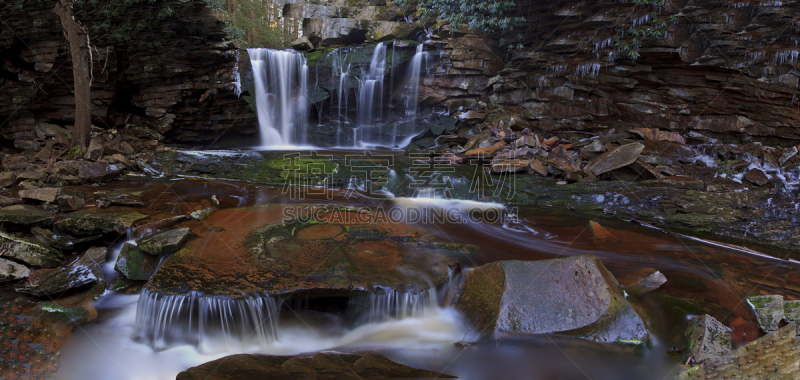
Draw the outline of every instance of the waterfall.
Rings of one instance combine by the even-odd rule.
[[[379,122],[382,117],[383,101],[383,80],[385,75],[387,50],[384,43],[380,43],[375,46],[368,72],[362,72],[361,83],[358,90],[358,129],[365,128],[369,131],[373,131],[371,127],[375,122]],[[361,140],[369,139],[374,141],[380,136],[370,136],[362,131]],[[358,142],[358,130],[354,133],[355,138],[354,145]],[[377,116],[373,113],[377,108]]]
[[[411,64],[409,70],[409,95],[406,99],[405,106],[407,116],[412,117],[416,117],[418,112],[419,84],[421,79],[422,65],[423,60],[426,58],[426,54],[423,50],[425,45],[421,43],[416,48],[416,52],[411,61]]]
[[[253,70],[255,93],[255,102],[259,124],[262,146],[275,146],[288,145],[294,143],[305,143],[305,134],[309,111],[308,106],[308,68],[303,54],[293,51],[281,51],[269,49],[248,49]]]
[[[265,295],[254,295],[238,300],[215,296],[202,296],[195,292],[182,295],[166,295],[145,289],[141,293],[138,304],[134,332],[134,339],[149,344],[158,351],[177,344],[186,343],[194,344],[204,351],[214,351],[220,349],[219,342],[238,344],[243,341],[252,341],[263,346],[277,340],[280,302],[277,298]]]

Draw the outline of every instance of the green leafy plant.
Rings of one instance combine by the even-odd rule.
[[[503,37],[501,39],[501,45],[512,47],[523,48],[520,43],[512,45],[513,40],[520,40],[524,37],[518,33],[514,35],[513,31],[527,23],[526,18],[516,15],[519,9],[515,1],[503,0],[398,0],[397,4],[403,6],[416,6],[419,18],[424,19],[438,19],[454,28],[465,26],[472,30],[480,31],[486,34],[500,33]],[[512,34],[513,38],[509,39]]]

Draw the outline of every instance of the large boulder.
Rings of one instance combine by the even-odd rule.
[[[46,269],[37,270],[23,283],[14,288],[15,291],[39,297],[57,297],[67,291],[90,283],[99,279],[89,267],[79,265],[74,266]]]
[[[169,294],[184,294],[194,290],[208,296],[217,295],[239,298],[257,293],[275,296],[326,297],[351,297],[354,291],[382,291],[389,289],[406,292],[419,292],[445,282],[448,277],[448,266],[466,258],[476,250],[474,246],[445,242],[420,240],[427,232],[418,227],[379,219],[379,213],[363,212],[332,206],[298,204],[294,205],[269,205],[246,208],[218,210],[203,222],[204,231],[215,231],[211,233],[197,231],[199,237],[191,240],[167,259],[147,284],[147,290]]]
[[[596,257],[585,255],[566,258],[535,261],[501,261],[482,266],[468,272],[463,286],[453,304],[481,334],[483,338],[511,335],[556,333],[601,342],[639,343],[649,336],[645,322],[636,307],[626,300],[622,290],[613,276]]]
[[[54,216],[43,209],[30,205],[19,204],[1,208],[0,211],[0,222],[4,222],[29,226],[49,226],[53,224]]]
[[[112,208],[99,210],[95,209],[91,210],[73,212],[66,215],[54,225],[57,228],[70,234],[82,236],[109,233],[113,232],[122,233],[128,229],[138,220],[146,218],[148,216],[135,212],[113,209]]]
[[[393,362],[381,354],[375,353],[351,354],[328,352],[321,352],[313,355],[276,356],[245,354],[232,355],[191,368],[178,374],[175,380],[240,380],[263,379],[339,379],[343,380],[370,379],[452,378],[454,377],[438,372],[418,369]]]
[[[18,237],[4,232],[0,232],[0,251],[4,252],[2,256],[12,258],[26,263],[32,266],[43,267],[52,267],[62,264],[63,256],[60,252],[41,243],[35,240],[26,238]]]
[[[180,247],[191,237],[192,231],[188,228],[177,228],[148,236],[139,240],[137,244],[140,249],[150,254],[158,256],[177,252]]]

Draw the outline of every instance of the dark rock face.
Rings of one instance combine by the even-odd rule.
[[[542,23],[529,31],[533,46],[511,51],[512,61],[504,67],[499,59],[497,42],[465,30],[441,32],[437,48],[444,52],[442,59],[451,66],[444,66],[421,87],[420,100],[428,104],[457,106],[482,101],[516,110],[539,128],[550,130],[603,132],[644,127],[683,132],[692,130],[800,139],[800,117],[793,95],[798,83],[796,29],[786,38],[786,23],[797,18],[796,7],[786,2],[763,2],[743,8],[732,8],[713,1],[673,2],[658,12],[660,20],[675,16],[676,24],[667,26],[664,39],[644,42],[638,60],[608,58],[616,49],[612,41],[618,24],[631,14],[647,14],[632,3],[582,3],[576,0],[556,2],[528,2],[529,11]],[[728,22],[739,18],[733,14],[746,13],[748,21]],[[734,24],[741,28],[738,35],[731,30]],[[580,6],[580,12],[565,11]]]
[[[171,141],[209,141],[218,137],[220,132],[231,127],[240,132],[255,133],[255,116],[244,99],[237,97],[239,60],[239,53],[223,31],[223,27],[205,1],[169,0],[152,5],[147,2],[126,6],[125,14],[119,16],[124,20],[148,19],[147,28],[124,30],[124,23],[112,20],[108,30],[87,27],[93,49],[92,123],[105,129],[126,129],[116,146],[124,148],[126,136],[138,134],[132,126],[152,133],[136,136],[150,142],[165,138]],[[56,1],[23,0],[3,3],[0,8],[6,22],[0,31],[0,51],[7,63],[0,78],[0,118],[9,120],[0,129],[2,137],[13,141],[17,148],[39,150],[39,142],[48,137],[66,139],[67,131],[56,124],[69,126],[73,124],[75,107],[71,90],[73,77],[69,49],[65,44],[59,19],[53,11]],[[74,6],[75,16],[83,25],[103,25],[109,22],[98,4],[96,9],[88,2]],[[174,16],[155,17],[169,8]]]
[[[639,343],[649,335],[644,321],[635,307],[625,299],[621,289],[614,278],[596,258],[589,256],[576,256],[568,258],[536,261],[503,261],[485,265],[468,272],[464,285],[457,297],[454,305],[484,337],[523,334],[537,334],[558,333],[603,342]]]
[[[289,356],[275,356],[244,354],[232,355],[191,368],[177,375],[176,380],[249,380],[256,378],[268,379],[369,379],[453,378],[453,376],[437,372],[418,369],[396,363],[377,353],[353,354],[322,352],[309,356],[305,355]]]

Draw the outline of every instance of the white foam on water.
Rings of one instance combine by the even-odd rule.
[[[97,303],[102,319],[75,327],[72,336],[62,347],[62,358],[57,380],[84,379],[127,380],[173,380],[180,371],[229,355],[239,353],[257,353],[275,355],[289,355],[333,349],[345,350],[379,348],[384,349],[426,349],[451,347],[454,342],[461,341],[470,332],[455,309],[441,308],[400,320],[390,319],[375,323],[368,323],[353,329],[332,329],[328,326],[311,323],[307,324],[301,319],[282,323],[279,339],[267,345],[230,344],[223,350],[212,353],[204,353],[189,345],[180,345],[158,352],[145,344],[132,340],[139,295],[109,294]]]

